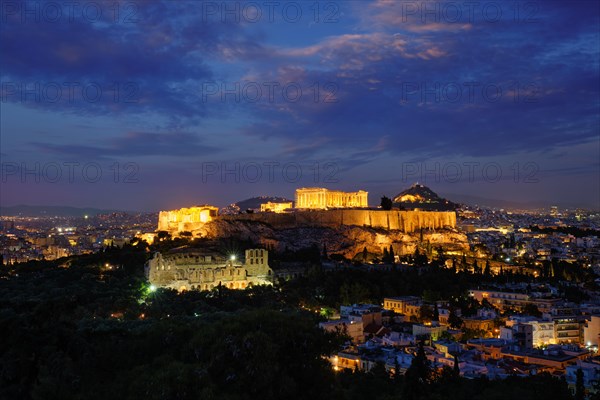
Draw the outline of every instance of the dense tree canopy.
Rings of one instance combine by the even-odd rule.
[[[502,381],[447,379],[450,375],[428,375],[420,390],[411,392],[405,379],[391,378],[381,366],[368,373],[346,371],[335,373],[325,358],[339,349],[345,337],[326,333],[316,326],[322,317],[318,310],[337,308],[341,303],[378,302],[385,296],[427,293],[432,299],[446,298],[467,311],[471,302],[463,293],[473,282],[472,274],[435,268],[406,270],[394,269],[372,272],[353,270],[327,272],[317,266],[309,268],[306,276],[270,287],[256,287],[243,291],[233,291],[223,288],[209,292],[177,292],[160,289],[152,292],[143,276],[143,265],[150,255],[147,244],[139,242],[134,246],[107,249],[99,253],[54,261],[32,262],[4,268],[0,272],[0,324],[3,334],[0,344],[0,399],[49,400],[92,399],[382,399],[422,398],[457,399],[483,398],[570,399],[564,382],[546,375]],[[320,256],[320,248],[306,250],[307,260]],[[166,237],[157,246],[169,248],[174,242]],[[415,367],[417,380],[423,374],[422,368]]]

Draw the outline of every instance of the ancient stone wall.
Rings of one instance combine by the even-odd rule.
[[[216,255],[207,256],[202,252],[193,252],[182,254],[167,254],[155,253],[154,257],[145,264],[145,274],[150,283],[158,287],[164,287],[179,290],[211,290],[221,284],[230,289],[244,289],[252,285],[270,285],[273,277],[273,272],[268,264],[268,251],[261,249],[248,249],[246,253],[246,259],[244,264],[237,264],[232,260],[228,260]]]
[[[172,233],[194,230],[199,225],[210,221],[218,215],[218,208],[210,205],[205,205],[203,206],[199,206],[168,211],[160,211],[157,230],[163,231],[174,232]]]
[[[220,216],[219,218],[232,221],[241,220],[246,220],[266,223],[276,228],[289,228],[301,226],[323,226],[328,227],[353,226],[363,226],[393,230],[399,230],[407,233],[418,232],[421,228],[428,229],[456,228],[456,214],[452,211],[406,211],[392,210],[388,211],[380,210],[339,210],[298,211],[291,213],[282,214],[274,213],[262,213],[231,215]]]

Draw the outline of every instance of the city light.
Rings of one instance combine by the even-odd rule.
[[[427,399],[600,400],[600,155],[597,106],[600,95],[600,7],[590,0],[517,1],[388,0],[352,1],[0,1],[2,57],[0,145],[0,318],[4,323],[0,361],[0,398],[80,399],[97,398],[334,399]]]

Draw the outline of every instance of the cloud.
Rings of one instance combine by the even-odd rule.
[[[0,46],[3,56],[3,84],[28,88],[40,84],[41,100],[23,102],[20,89],[16,95],[5,96],[3,100],[23,103],[32,108],[87,115],[142,114],[158,114],[166,118],[178,120],[189,119],[205,115],[200,88],[202,82],[213,79],[213,72],[207,61],[217,58],[216,49],[224,43],[236,43],[241,26],[234,24],[213,23],[202,20],[201,8],[193,2],[175,2],[154,1],[150,2],[94,2],[101,15],[90,22],[83,11],[73,12],[73,3],[52,2],[52,7],[60,6],[62,18],[54,21],[42,14],[23,19],[24,11],[3,14],[4,21],[0,26]],[[54,84],[62,88],[62,95],[57,101],[43,98],[47,87],[53,88]],[[44,3],[27,3],[29,8],[44,10]],[[116,17],[115,8],[118,4],[120,12]],[[69,95],[69,87],[73,87],[74,95]],[[51,89],[49,97],[56,97]],[[131,15],[133,20],[124,22]]]
[[[330,36],[308,46],[279,49],[269,61],[268,74],[263,69],[262,80],[285,82],[294,79],[305,87],[319,83],[322,90],[326,83],[333,89],[335,102],[315,102],[310,95],[297,102],[281,101],[275,103],[241,104],[257,121],[243,128],[243,134],[285,138],[296,141],[300,147],[324,138],[323,144],[314,148],[314,153],[342,151],[349,155],[363,152],[372,137],[387,137],[386,152],[390,154],[489,156],[510,154],[519,151],[531,152],[584,142],[597,135],[597,115],[600,81],[597,71],[599,59],[597,32],[599,25],[597,16],[584,15],[586,9],[564,10],[564,4],[541,7],[536,23],[517,22],[508,13],[497,26],[486,21],[456,30],[456,25],[406,29],[389,19],[398,9],[391,5],[399,2],[380,1],[361,7],[366,19],[375,14],[382,24],[372,23],[367,31]],[[560,10],[583,23],[576,28],[567,26]],[[261,81],[261,71],[257,67],[252,76]],[[297,73],[289,75],[292,66]],[[420,27],[422,21],[412,21]]]
[[[500,2],[504,12],[499,23],[489,23],[479,13],[473,21],[426,17],[403,8],[409,4],[422,6],[425,2],[376,1],[342,2],[339,23],[310,25],[278,23],[239,24],[203,20],[199,2],[137,2],[137,23],[123,24],[106,19],[94,24],[79,19],[66,23],[25,23],[11,16],[0,27],[0,50],[3,56],[3,82],[30,83],[66,82],[99,83],[106,95],[98,102],[64,98],[60,102],[28,101],[32,119],[42,112],[86,115],[91,126],[111,126],[107,131],[132,132],[118,138],[103,137],[79,139],[72,130],[55,141],[33,139],[34,129],[20,143],[33,143],[37,150],[76,157],[153,157],[166,163],[161,157],[190,157],[213,154],[223,147],[223,160],[252,154],[267,159],[338,159],[341,169],[373,168],[379,160],[478,157],[510,157],[515,154],[562,154],[565,147],[584,144],[597,136],[600,91],[598,33],[600,23],[597,3],[547,1],[526,3],[540,7],[515,19],[512,8]],[[278,82],[273,101],[264,87],[260,101],[217,93],[206,102],[201,91],[207,80],[231,88],[234,84]],[[289,83],[301,86],[302,97],[293,101],[281,91]],[[135,83],[133,87],[120,86],[119,101],[113,101],[113,83]],[[22,102],[18,94],[10,95],[2,88],[7,101]],[[214,146],[214,139],[244,146]],[[458,2],[428,2],[439,7]],[[135,102],[123,101],[132,92]]]
[[[381,62],[399,57],[404,58],[418,58],[431,59],[445,56],[446,52],[440,49],[429,41],[425,39],[413,39],[397,33],[392,34],[377,32],[362,34],[346,34],[328,38],[314,45],[300,48],[292,48],[280,50],[281,55],[292,57],[312,57],[318,55],[322,63],[329,66],[333,65],[343,69],[362,70],[368,63]]]
[[[163,133],[141,132],[129,132],[123,136],[109,140],[100,145],[58,144],[42,142],[36,142],[30,143],[40,151],[72,157],[82,157],[88,159],[99,159],[123,157],[163,156],[168,157],[192,157],[203,156],[220,152],[218,148],[204,144],[197,135],[189,133]]]

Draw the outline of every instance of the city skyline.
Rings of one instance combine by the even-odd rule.
[[[581,0],[256,0],[0,0],[0,323],[0,399],[259,400],[431,400],[513,399],[525,400],[600,400],[600,1]]]
[[[595,2],[573,1],[456,3],[452,2],[398,2],[383,0],[366,2],[285,2],[277,6],[267,2],[83,2],[76,6],[59,2],[2,2],[0,36],[3,58],[0,112],[1,206],[18,204],[87,207],[140,211],[155,211],[205,203],[222,206],[262,194],[292,198],[297,187],[324,187],[343,191],[368,190],[372,207],[382,195],[392,196],[418,181],[450,200],[475,204],[482,198],[527,207],[598,208],[600,201],[599,5]]]

